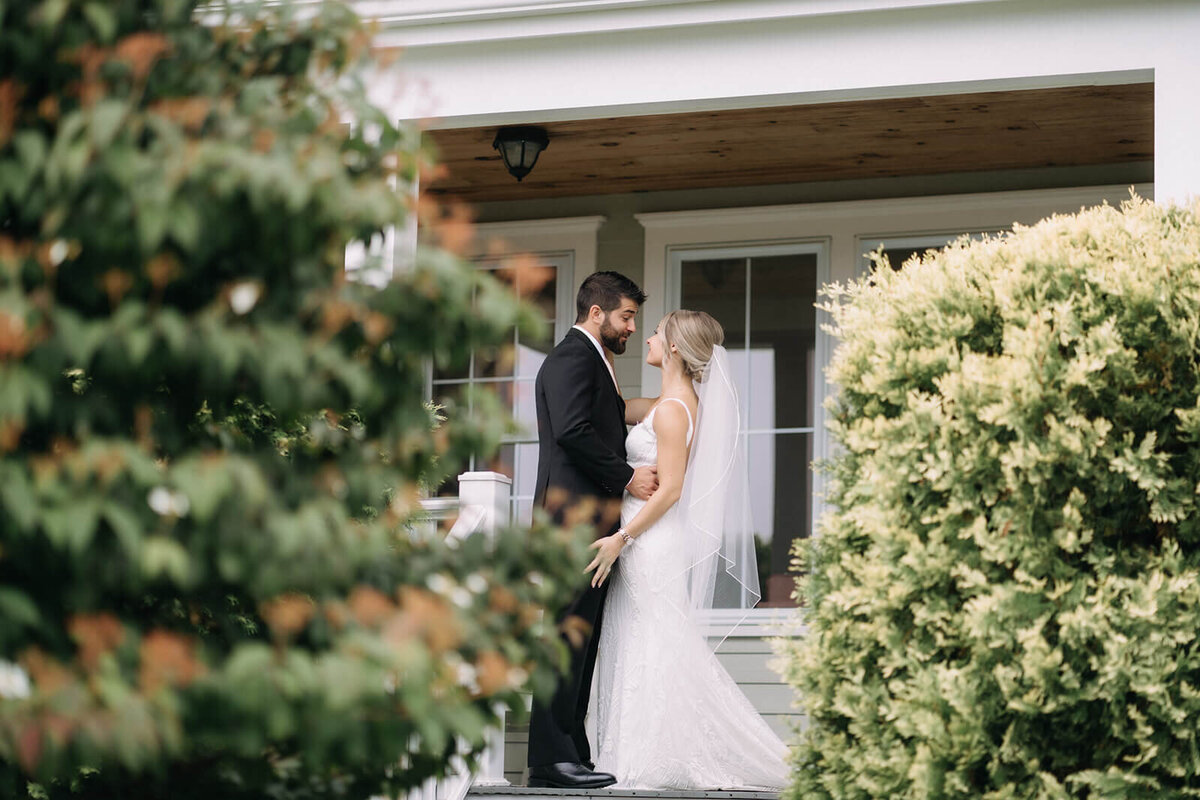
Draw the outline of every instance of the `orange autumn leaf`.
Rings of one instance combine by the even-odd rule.
[[[491,587],[489,594],[489,602],[491,609],[498,612],[507,614],[516,612],[519,607],[519,601],[515,594],[505,587],[499,585]]]
[[[406,586],[399,588],[400,606],[406,617],[407,629],[422,637],[434,654],[444,652],[458,646],[462,641],[462,634],[460,625],[448,603],[442,598],[432,592],[412,586]]]
[[[24,772],[31,774],[35,771],[41,759],[42,749],[42,736],[40,728],[36,722],[29,722],[21,730],[18,740],[18,759]]]
[[[591,634],[592,626],[582,617],[575,615],[569,615],[559,625],[560,632],[566,637],[572,648],[580,649]]]
[[[372,346],[377,345],[392,332],[394,325],[391,319],[379,312],[371,312],[362,320],[363,336]]]
[[[8,419],[3,422],[0,426],[0,453],[6,453],[14,451],[17,447],[25,427],[24,420]]]
[[[510,666],[508,661],[498,652],[489,650],[480,653],[475,662],[476,679],[482,696],[489,696],[507,688],[509,684],[508,678]]]
[[[23,317],[0,311],[0,360],[10,359],[14,360],[23,357],[28,350],[31,343]]]
[[[38,693],[48,695],[56,692],[74,680],[71,673],[60,663],[35,646],[23,652],[19,660],[29,676]]]
[[[315,609],[312,599],[304,595],[289,592],[261,604],[259,610],[261,615],[273,634],[279,638],[289,638],[305,628],[313,616]]]
[[[348,600],[350,613],[359,624],[368,627],[376,627],[394,613],[395,607],[391,600],[385,594],[370,586],[358,586],[352,592]]]
[[[196,658],[194,641],[187,637],[166,631],[152,631],[143,638],[139,649],[140,659],[139,685],[144,693],[150,694],[167,685],[187,686],[204,672],[203,666]]]
[[[118,305],[133,284],[133,277],[127,272],[117,268],[112,268],[105,272],[100,279],[101,285],[107,295],[112,306]]]
[[[124,627],[118,618],[111,613],[101,612],[97,613],[73,615],[68,621],[68,631],[77,644],[80,662],[89,671],[94,670],[98,665],[100,658],[120,645],[124,638]]]
[[[116,58],[130,65],[134,78],[139,82],[145,78],[156,61],[171,48],[167,38],[160,34],[147,32],[139,32],[129,35],[118,42],[114,50]]]
[[[144,271],[156,291],[162,291],[167,285],[179,272],[178,261],[171,254],[158,254],[149,260],[144,267]]]
[[[19,101],[25,90],[15,80],[9,79],[0,82],[0,147],[6,145],[11,138],[14,130]]]

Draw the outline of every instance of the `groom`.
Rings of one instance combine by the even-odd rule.
[[[540,455],[534,501],[550,510],[557,523],[587,508],[597,539],[615,532],[619,523],[619,505],[623,490],[645,500],[658,488],[655,467],[632,468],[626,463],[624,407],[609,354],[623,354],[628,339],[636,330],[634,319],[646,295],[634,282],[617,272],[597,272],[584,279],[576,298],[577,322],[546,359],[538,372],[535,391]],[[560,622],[570,616],[582,618],[590,629],[582,638],[566,639],[571,655],[569,672],[562,678],[550,703],[534,702],[530,724],[528,758],[530,787],[599,788],[616,783],[612,775],[593,771],[584,725],[608,583],[593,589],[585,579],[584,588],[558,616]]]

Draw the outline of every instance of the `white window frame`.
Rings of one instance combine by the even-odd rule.
[[[473,227],[474,237],[464,257],[482,266],[497,264],[511,258],[530,256],[554,263],[558,271],[555,302],[555,324],[553,343],[560,341],[575,320],[574,301],[579,285],[585,277],[595,271],[596,247],[596,234],[606,218],[601,215],[543,220],[529,220],[478,224]],[[532,500],[532,496],[518,494],[518,480],[514,474],[510,498],[511,519],[518,521],[521,504]],[[501,445],[526,445],[538,441],[535,429],[515,435],[505,436]],[[433,386],[432,364],[428,366],[426,381],[426,396],[431,399]],[[519,468],[520,456],[514,452],[514,472]],[[511,378],[483,379],[477,383],[497,382]],[[474,469],[473,457],[468,467]]]
[[[827,237],[785,241],[748,242],[702,246],[677,245],[667,247],[667,271],[664,298],[670,310],[680,308],[682,263],[689,260],[720,259],[747,259],[780,255],[807,254],[816,255],[816,285],[818,289],[829,282],[829,259],[830,243]],[[814,346],[814,373],[810,378],[810,401],[813,412],[812,426],[771,428],[770,432],[775,435],[786,434],[812,435],[813,460],[821,460],[824,456],[818,450],[818,437],[824,439],[824,416],[822,403],[826,393],[824,369],[828,335],[822,330],[823,312],[818,312]],[[748,461],[749,436],[768,432],[747,429],[742,439],[743,452]],[[823,510],[814,497],[810,530],[815,532],[816,522]],[[717,612],[710,612],[716,626],[728,621]],[[768,618],[764,616],[746,630],[756,630]],[[819,477],[814,470],[813,477],[814,495],[819,496],[817,484]],[[646,321],[647,329],[658,321],[647,316]],[[756,609],[754,613],[762,615],[775,609]],[[660,378],[661,371],[650,366],[656,379]],[[647,394],[658,393],[658,382]],[[646,380],[646,367],[643,373],[643,387]],[[749,409],[742,408],[744,415]]]

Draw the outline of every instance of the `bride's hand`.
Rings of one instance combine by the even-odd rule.
[[[602,585],[608,577],[615,562],[624,546],[623,540],[614,534],[594,541],[589,547],[598,551],[594,559],[585,569],[585,573],[595,570],[591,583],[592,588]]]

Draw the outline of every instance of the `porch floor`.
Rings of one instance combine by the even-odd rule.
[[[779,793],[759,791],[715,790],[705,791],[602,789],[572,789],[538,788],[515,786],[473,786],[467,796],[471,800],[489,800],[493,798],[512,800],[519,798],[596,798],[628,800],[646,800],[662,798],[669,800],[777,800]]]

